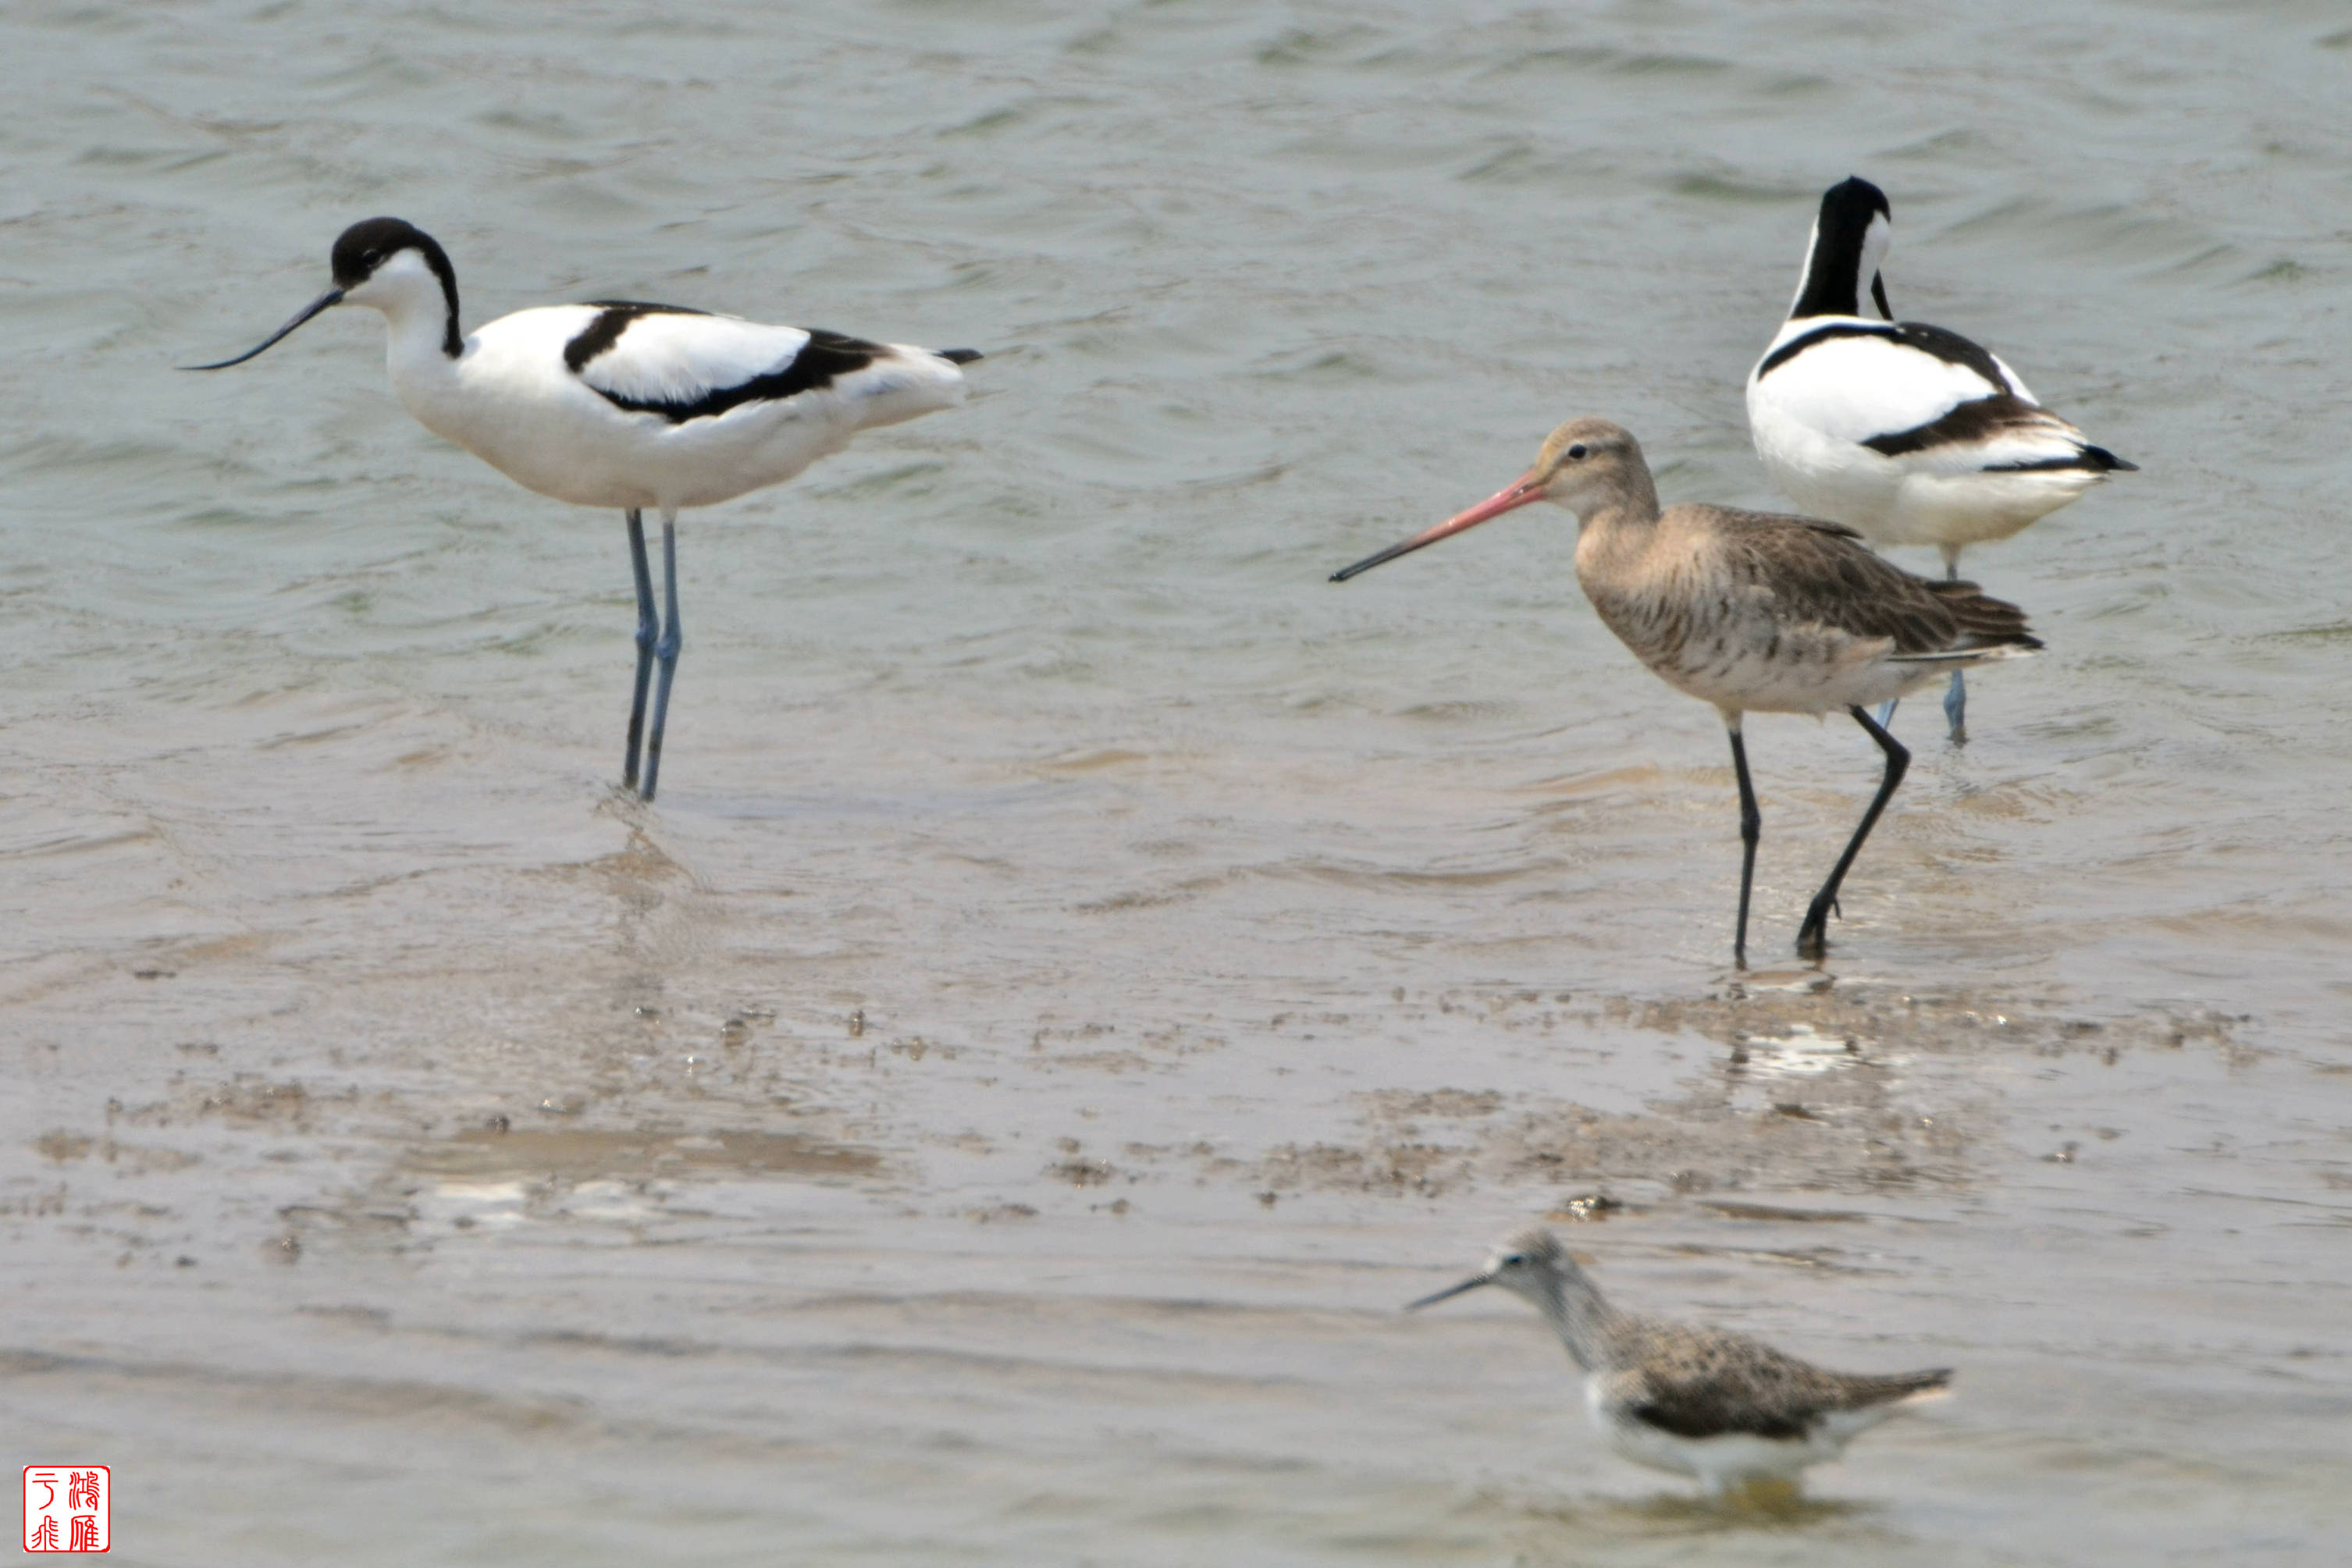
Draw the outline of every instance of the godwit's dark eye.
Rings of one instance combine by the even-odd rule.
[[[1570,460],[1580,460],[1587,456],[1588,451],[1585,444],[1572,444],[1568,449],[1566,455]]]
[[[1499,1261],[1500,1267],[1508,1268],[1524,1266],[1527,1261],[1525,1255],[1514,1253],[1502,1258]],[[1571,451],[1580,452],[1580,447]]]

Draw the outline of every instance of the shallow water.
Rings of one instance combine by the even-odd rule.
[[[2344,852],[2352,656],[2340,331],[2352,294],[2340,7],[2061,4],[1993,14],[1641,3],[1589,15],[1515,7],[914,5],[548,15],[541,6],[24,6],[0,23],[11,102],[1,183],[6,664],[3,1430],[21,1461],[111,1464],[128,1563],[2335,1563],[2341,1555],[2352,1180]],[[1813,200],[1849,171],[1891,192],[1897,308],[1984,338],[2051,403],[2144,467],[1969,565],[2032,612],[2050,653],[1982,676],[1959,753],[1922,701],[1899,721],[1918,761],[1848,885],[1826,984],[1779,957],[1875,773],[1851,725],[1750,724],[1765,813],[1755,984],[1730,983],[1736,815],[1718,724],[1635,667],[1577,594],[1565,517],[1528,513],[1338,589],[1323,574],[1496,488],[1570,413],[1608,413],[1645,440],[1668,497],[1772,503],[1745,440],[1739,382],[1785,307]],[[333,234],[375,211],[410,217],[453,252],[471,322],[541,299],[635,296],[988,350],[970,408],[871,436],[796,483],[686,521],[684,659],[658,806],[615,798],[632,620],[620,523],[534,497],[410,423],[387,392],[373,319],[342,312],[218,378],[165,369],[243,349],[320,288]],[[1958,1396],[1864,1438],[1794,1513],[1727,1516],[1599,1449],[1542,1325],[1507,1299],[1394,1310],[1471,1269],[1495,1234],[1549,1211],[1622,1301],[1744,1327],[1840,1366],[1956,1365]]]

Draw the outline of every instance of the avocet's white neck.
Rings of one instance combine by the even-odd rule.
[[[395,381],[446,366],[453,361],[452,345],[459,343],[453,295],[418,250],[404,249],[383,262],[366,279],[344,291],[343,303],[374,309],[385,318],[389,332],[388,361]]]

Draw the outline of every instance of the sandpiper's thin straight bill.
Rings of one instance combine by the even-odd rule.
[[[1332,575],[1329,580],[1337,583],[1509,511],[1543,498],[1543,488],[1538,475],[1532,472],[1475,506],[1413,537],[1367,558]]]
[[[255,348],[240,355],[219,361],[200,365],[177,367],[188,371],[212,371],[241,364],[261,354],[320,313],[341,303],[343,298],[343,290],[338,287],[331,289],[305,308]]]
[[[1494,1282],[1488,1275],[1480,1274],[1430,1295],[1407,1303],[1403,1311],[1415,1311]]]

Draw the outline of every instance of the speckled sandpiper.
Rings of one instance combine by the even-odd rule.
[[[1480,1287],[1499,1285],[1541,1310],[1586,1377],[1586,1407],[1591,1421],[1618,1455],[1647,1467],[1696,1477],[1709,1498],[1722,1499],[1758,1481],[1793,1483],[1809,1465],[1837,1458],[1852,1438],[1906,1406],[1946,1391],[1952,1373],[1947,1368],[1891,1375],[1843,1374],[1816,1367],[1742,1333],[1625,1314],[1612,1307],[1552,1233],[1537,1227],[1517,1233],[1495,1250],[1479,1274],[1408,1305],[1413,1311]]]

